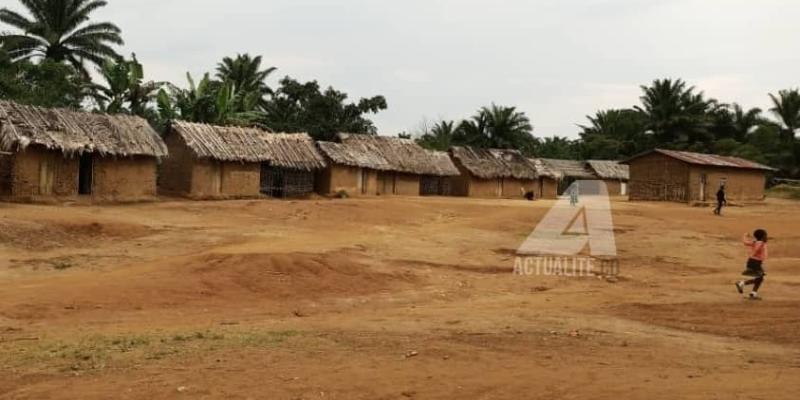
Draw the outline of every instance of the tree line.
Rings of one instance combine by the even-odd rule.
[[[91,14],[108,3],[103,0],[19,0],[28,15],[6,8],[0,9],[0,21],[17,32],[4,31],[0,36],[0,98],[47,107],[65,107],[99,112],[132,114],[147,118],[155,127],[162,129],[173,119],[228,125],[257,126],[278,131],[307,132],[317,140],[330,140],[338,132],[377,134],[377,129],[370,116],[387,109],[387,100],[379,95],[350,102],[347,94],[331,87],[323,88],[317,81],[301,82],[286,76],[273,89],[266,82],[276,71],[276,67],[264,66],[262,57],[240,54],[220,60],[213,70],[195,78],[188,73],[183,84],[146,80],[143,66],[133,53],[128,59],[117,53],[116,47],[124,44],[121,29],[113,23],[92,21]],[[528,156],[573,159],[622,159],[655,147],[738,156],[779,168],[781,176],[800,177],[800,143],[794,134],[800,127],[800,92],[796,89],[783,90],[770,96],[773,107],[766,111],[718,101],[680,79],[662,79],[643,86],[639,104],[629,108],[601,110],[577,126],[579,137],[535,137],[533,125],[525,113],[513,107],[492,104],[480,109],[472,116],[460,121],[444,120],[422,126],[416,133],[399,135],[413,138],[425,148],[445,150],[454,145],[518,149]],[[96,70],[94,82],[89,67]]]
[[[266,80],[276,71],[276,67],[264,67],[262,57],[243,54],[223,58],[214,69],[197,79],[188,74],[184,85],[146,80],[143,66],[133,53],[129,59],[118,54],[114,47],[124,44],[121,28],[110,22],[92,22],[92,13],[108,4],[103,0],[19,0],[28,15],[7,8],[0,9],[0,22],[20,32],[3,32],[0,36],[0,98],[43,107],[64,107],[99,112],[132,114],[147,118],[155,127],[162,129],[173,119],[216,124],[257,126],[287,132],[307,132],[319,140],[331,139],[337,132],[377,134],[377,128],[367,116],[388,108],[386,100],[380,95],[351,102],[346,93],[330,87],[324,89],[317,81],[301,82],[287,76],[280,80],[276,88],[269,87]],[[97,79],[93,80],[89,68],[95,68]]]

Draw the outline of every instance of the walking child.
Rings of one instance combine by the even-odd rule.
[[[763,268],[763,262],[767,260],[768,256],[767,244],[768,240],[768,236],[766,230],[759,229],[754,232],[752,236],[748,233],[744,234],[743,242],[745,246],[749,247],[749,256],[746,268],[742,275],[752,277],[749,280],[736,282],[736,288],[740,294],[744,294],[745,287],[752,285],[753,289],[749,296],[750,300],[760,300],[758,292],[764,280],[766,274]]]

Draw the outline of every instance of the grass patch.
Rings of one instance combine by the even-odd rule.
[[[253,331],[202,331],[152,335],[125,335],[115,336],[95,335],[81,338],[75,341],[47,340],[32,342],[12,342],[0,343],[0,361],[3,365],[18,368],[35,368],[65,372],[72,371],[97,371],[112,367],[123,367],[144,361],[199,354],[225,349],[266,348],[278,346],[300,333],[293,331]]]
[[[781,184],[771,188],[767,192],[768,196],[787,199],[800,200],[800,186],[789,185],[785,184]]]

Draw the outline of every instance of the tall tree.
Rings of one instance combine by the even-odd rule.
[[[0,42],[14,60],[27,59],[33,57],[41,57],[58,62],[68,62],[77,70],[88,76],[88,72],[83,62],[88,61],[102,67],[106,58],[120,58],[112,46],[122,44],[121,31],[116,25],[108,22],[90,23],[90,14],[100,8],[106,6],[107,2],[103,0],[19,0],[32,17],[28,17],[7,8],[0,9],[0,21],[19,29],[22,33],[11,33],[0,35]]]
[[[346,132],[360,134],[377,134],[377,129],[374,124],[366,115],[376,113],[387,108],[387,102],[383,96],[376,96],[369,98],[363,98],[355,103],[347,103],[348,95],[330,87],[322,91],[319,84],[315,81],[302,83],[288,77],[281,80],[280,85],[265,108],[266,115],[263,124],[276,131],[293,132],[301,131],[307,132],[317,140],[331,140],[338,132]]]
[[[705,98],[702,92],[695,92],[695,88],[687,85],[684,81],[680,80],[663,79],[654,81],[650,86],[642,86],[643,94],[640,98],[642,105],[634,107],[647,117],[647,129],[653,133],[657,142],[679,148],[693,148],[708,145],[713,141],[713,135],[709,130],[710,126],[709,113],[718,105],[715,100]]]
[[[769,110],[777,117],[783,128],[781,136],[786,143],[793,143],[797,130],[800,129],[800,91],[797,89],[779,91],[778,96],[769,94],[774,106]]]
[[[71,66],[49,60],[45,60],[39,63],[33,63],[27,60],[12,62],[5,52],[0,49],[0,99],[9,100],[24,104],[46,107],[61,107],[78,109],[88,92],[88,84],[84,77]]]
[[[580,135],[583,142],[583,158],[606,159],[618,159],[633,155],[645,150],[652,148],[653,144],[652,136],[646,134],[647,119],[642,113],[632,109],[611,109],[598,111],[594,116],[586,116],[590,123],[589,125],[579,125],[582,131]]]
[[[245,102],[245,97],[250,96],[256,93],[258,97],[258,105],[262,108],[266,106],[266,96],[273,94],[272,89],[267,85],[266,80],[277,68],[271,67],[261,70],[262,56],[251,57],[248,53],[243,54],[239,54],[234,58],[226,57],[217,65],[217,80],[231,84],[240,95],[235,101],[241,102]]]
[[[158,91],[166,83],[150,81],[144,81],[144,72],[134,53],[131,60],[116,61],[109,59],[98,71],[105,81],[105,85],[94,84],[95,98],[102,111],[110,113],[129,113],[145,117],[153,117],[154,112],[149,106],[156,98]]]
[[[514,107],[499,106],[492,104],[491,106],[482,108],[469,120],[462,122],[455,137],[456,141],[463,144],[486,148],[518,149],[527,154],[533,153],[537,141],[532,137],[533,128],[528,117]]]
[[[421,146],[432,150],[447,151],[454,143],[454,139],[457,129],[456,123],[453,121],[442,120],[435,123],[428,131],[423,133],[416,141]]]

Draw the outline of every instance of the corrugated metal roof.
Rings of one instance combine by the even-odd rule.
[[[660,149],[654,149],[654,150],[637,155],[624,162],[625,164],[629,164],[633,160],[652,153],[658,153],[695,165],[702,165],[718,167],[775,171],[774,168],[738,157],[699,153],[683,151]]]

